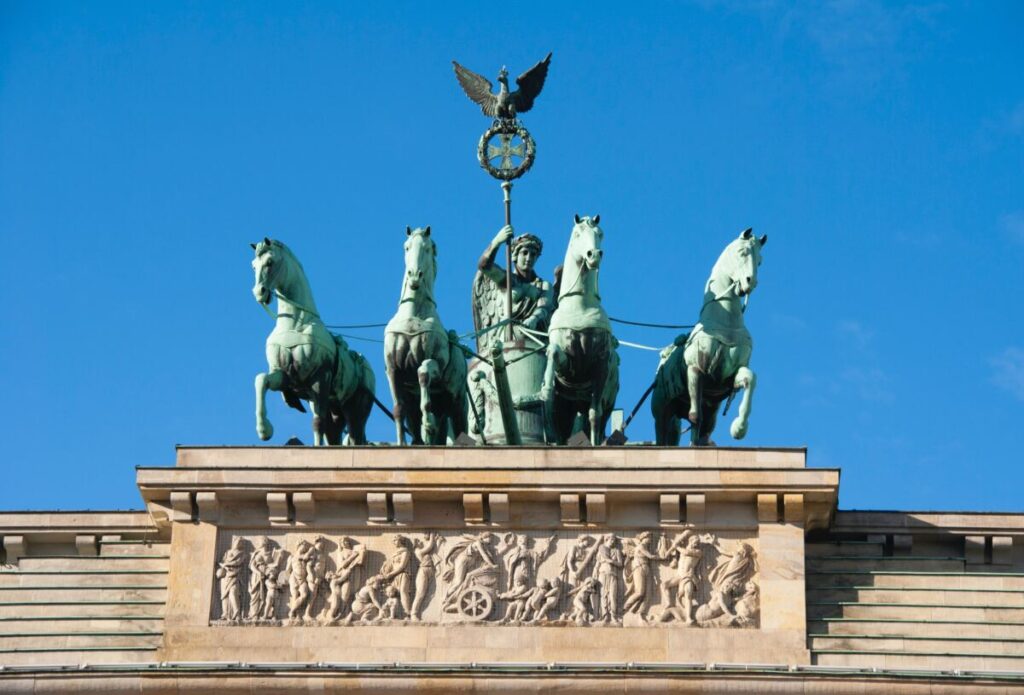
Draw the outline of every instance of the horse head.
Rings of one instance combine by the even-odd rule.
[[[286,264],[283,251],[285,247],[281,242],[265,237],[262,241],[249,245],[254,249],[255,255],[252,265],[254,270],[255,280],[252,292],[257,302],[264,305],[269,305],[274,295],[275,291],[280,285]]]
[[[767,242],[767,235],[763,235],[759,238],[755,237],[750,227],[741,233],[739,237],[728,245],[718,260],[712,273],[712,277],[725,275],[729,286],[735,289],[736,295],[742,297],[751,293],[756,288],[758,280],[757,275],[762,258],[761,250]]]
[[[566,260],[571,262],[583,271],[592,270],[599,268],[603,254],[601,247],[603,232],[599,226],[600,214],[593,217],[580,217],[577,213],[574,217],[575,223],[572,232]]]
[[[407,239],[404,244],[405,264],[405,274],[402,292],[402,300],[412,299],[420,292],[424,292],[428,298],[432,295],[437,270],[436,255],[436,244],[430,236],[432,229],[428,226],[424,228],[415,228],[407,227]]]

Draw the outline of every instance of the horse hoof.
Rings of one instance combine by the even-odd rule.
[[[261,441],[267,441],[271,439],[273,435],[274,430],[272,425],[268,422],[264,425],[257,425],[257,433]]]
[[[730,433],[733,438],[737,440],[743,439],[747,432],[748,427],[746,423],[741,422],[739,419],[735,419],[730,426]]]
[[[697,425],[698,421],[699,415],[696,411],[691,411],[688,415],[688,420],[692,425]]]

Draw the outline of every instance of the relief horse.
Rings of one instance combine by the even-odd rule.
[[[577,415],[584,416],[583,431],[588,434],[594,446],[603,442],[606,423],[613,409],[619,386],[617,342],[612,333],[608,316],[601,304],[598,285],[598,275],[603,253],[601,246],[603,232],[599,225],[600,216],[582,217],[576,215],[564,262],[556,282],[555,293],[557,304],[550,322],[546,369],[540,395],[545,405],[549,428],[556,443],[564,445],[572,434]]]
[[[745,300],[757,286],[761,252],[767,241],[767,235],[756,238],[748,228],[726,247],[715,264],[706,284],[699,322],[688,336],[681,336],[674,345],[664,351],[657,371],[651,406],[655,422],[656,444],[677,446],[680,438],[680,418],[686,418],[691,424],[691,445],[706,446],[715,427],[718,406],[740,389],[744,390],[737,416],[730,425],[731,435],[738,440],[747,435],[752,395],[756,386],[756,375],[748,366],[752,351],[752,339],[744,323]]]
[[[464,354],[455,337],[444,329],[433,298],[433,290],[437,272],[436,246],[429,227],[414,229],[407,227],[407,239],[404,244],[405,270],[398,309],[385,328],[385,367],[394,403],[394,415],[398,444],[405,444],[404,430],[409,429],[413,444],[445,445],[449,422],[455,437],[467,431],[467,368]]]
[[[340,444],[347,428],[350,442],[357,444],[366,444],[365,426],[374,402],[375,377],[371,367],[362,355],[349,349],[344,339],[327,331],[319,315],[303,268],[291,250],[280,241],[265,238],[260,243],[251,245],[256,254],[252,264],[255,273],[254,298],[266,309],[275,296],[278,304],[275,326],[265,341],[268,372],[258,374],[255,380],[257,433],[262,441],[270,440],[274,430],[266,415],[265,397],[268,389],[281,392],[287,404],[304,413],[303,400],[308,402],[313,415],[313,445]]]

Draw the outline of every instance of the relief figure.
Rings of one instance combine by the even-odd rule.
[[[637,535],[635,539],[627,539],[625,545],[625,583],[626,593],[623,605],[624,612],[637,614],[644,618],[646,614],[652,563],[659,558],[655,553],[651,552],[650,545],[653,534],[649,531],[643,531]]]
[[[242,616],[242,575],[246,562],[246,555],[242,547],[243,538],[234,536],[230,549],[222,556],[215,574],[220,581],[221,619],[234,622],[239,621]]]
[[[379,575],[384,583],[395,588],[398,593],[405,616],[411,616],[413,582],[411,566],[412,562],[412,555],[411,544],[408,538],[401,534],[397,534],[391,539],[396,550],[394,554],[386,560],[380,571]]]
[[[349,603],[360,580],[359,570],[365,563],[366,550],[364,545],[355,543],[351,538],[344,537],[339,540],[339,551],[335,571],[327,575],[330,591],[328,602],[327,620],[332,621],[340,620],[348,609]]]
[[[428,533],[424,539],[417,539],[414,543],[414,553],[418,561],[418,567],[415,580],[415,594],[409,614],[409,618],[415,621],[421,620],[422,609],[436,574],[436,552],[440,544],[444,542],[443,538],[435,533]]]

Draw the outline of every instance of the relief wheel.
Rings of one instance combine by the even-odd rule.
[[[493,608],[493,599],[490,593],[483,590],[477,587],[471,587],[464,590],[460,595],[458,599],[458,609],[461,615],[472,621],[479,621],[486,620],[490,615]]]

